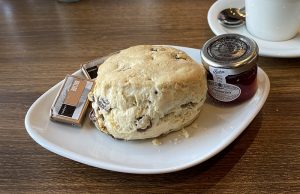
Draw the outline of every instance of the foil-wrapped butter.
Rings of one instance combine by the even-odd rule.
[[[81,126],[89,103],[88,98],[88,94],[94,86],[94,81],[85,79],[75,76],[71,75],[67,75],[61,88],[60,89],[58,94],[51,108],[50,112],[50,116],[51,120],[57,121],[70,124],[77,126]]]
[[[81,69],[83,73],[86,77],[86,78],[94,80],[97,77],[98,67],[102,64],[111,56],[120,52],[121,51],[116,51],[118,52],[114,52],[108,55],[103,57],[97,58],[86,63],[81,65]]]

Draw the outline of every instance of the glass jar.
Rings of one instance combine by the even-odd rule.
[[[224,34],[212,38],[205,43],[202,49],[201,56],[202,62],[207,71],[207,75],[208,91],[209,95],[218,101],[223,102],[241,102],[249,99],[256,93],[257,87],[257,69],[258,51],[258,47],[254,40],[238,34]]]

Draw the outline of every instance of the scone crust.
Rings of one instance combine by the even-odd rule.
[[[123,50],[119,53],[108,58],[99,68],[95,86],[89,97],[92,102],[92,106],[95,112],[95,124],[98,129],[116,138],[128,140],[152,138],[177,130],[191,123],[198,115],[205,100],[207,89],[205,70],[203,66],[193,61],[188,55],[181,51],[174,48],[165,46],[139,45]]]

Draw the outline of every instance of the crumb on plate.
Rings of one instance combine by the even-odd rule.
[[[156,138],[152,140],[152,144],[156,146],[158,146],[162,144],[163,143]]]

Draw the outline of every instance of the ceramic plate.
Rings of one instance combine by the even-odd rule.
[[[246,26],[244,25],[240,27],[234,28],[227,28],[223,26],[218,22],[217,17],[219,12],[227,8],[233,7],[234,8],[239,8],[244,7],[244,0],[218,0],[213,4],[209,10],[208,15],[208,22],[210,27],[214,34],[218,35],[228,33],[235,33],[244,35],[253,39],[256,41],[259,47],[259,55],[263,56],[272,57],[281,57],[285,58],[300,57],[300,31],[295,38],[287,41],[275,42],[263,40],[255,37],[248,32]]]
[[[182,131],[174,132],[164,137],[157,139],[163,144],[159,145],[153,145],[151,140],[127,141],[116,140],[98,131],[87,119],[82,128],[77,128],[67,125],[50,121],[49,118],[49,110],[60,87],[62,82],[57,84],[36,100],[27,112],[25,119],[25,125],[28,133],[35,141],[43,147],[61,156],[92,166],[104,169],[121,172],[144,174],[166,173],[181,170],[198,164],[208,159],[217,154],[237,138],[255,117],[263,105],[268,95],[270,86],[268,77],[263,70],[258,68],[258,89],[254,97],[247,101],[241,104],[233,106],[221,106],[217,104],[206,102],[198,119],[191,125],[185,129],[189,134],[189,138],[184,137],[187,134]],[[184,51],[192,57],[195,61],[200,62],[200,50],[183,47],[175,47]],[[80,71],[76,71],[76,75],[83,76]]]

